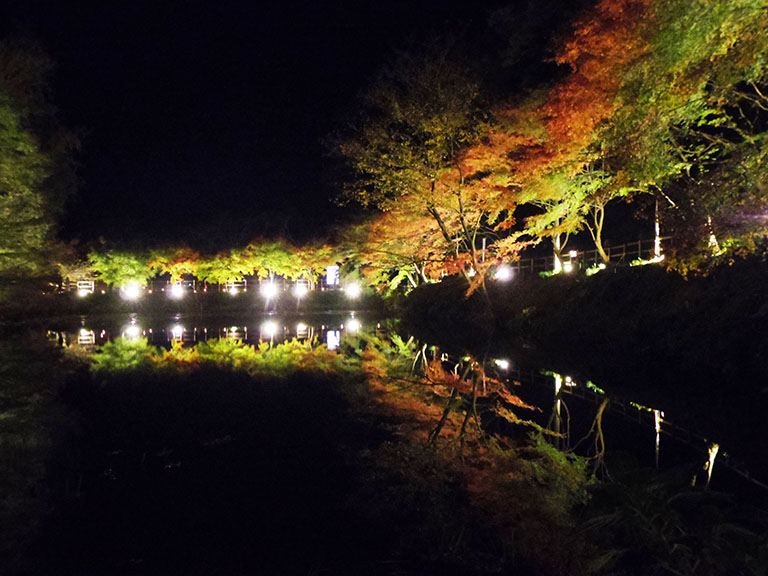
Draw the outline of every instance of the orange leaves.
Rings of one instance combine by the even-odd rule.
[[[586,16],[577,22],[571,35],[558,52],[556,62],[571,66],[572,72],[552,89],[546,102],[538,111],[546,127],[549,137],[547,144],[549,164],[556,168],[575,161],[577,156],[593,142],[600,125],[611,117],[618,103],[617,98],[621,80],[627,67],[632,65],[648,49],[647,43],[640,35],[640,27],[647,13],[650,0],[601,0]]]
[[[523,401],[520,397],[514,394],[505,386],[502,384],[495,389],[498,395],[500,400],[509,405],[533,411],[540,411],[540,409]]]
[[[450,388],[466,388],[465,381],[455,373],[446,371],[439,358],[434,358],[427,366],[425,373],[425,377],[430,383],[443,386]]]

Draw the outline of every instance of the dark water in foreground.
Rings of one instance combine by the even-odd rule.
[[[422,479],[382,478],[365,456],[398,440],[386,415],[366,415],[353,408],[364,394],[359,381],[332,373],[260,378],[257,387],[248,375],[208,366],[190,373],[118,373],[109,376],[109,385],[84,375],[71,377],[61,399],[78,417],[48,458],[49,473],[43,483],[51,487],[52,499],[64,503],[46,516],[26,564],[39,574],[472,574],[462,563],[414,565],[397,550],[431,547],[440,537],[435,524],[427,531],[420,523],[430,505],[430,492],[411,492]],[[674,425],[679,415],[663,406],[643,406],[629,397],[612,395],[608,385],[528,363],[500,352],[482,359],[488,376],[504,381],[526,402],[540,408],[531,417],[541,425],[568,435],[559,445],[589,456],[595,447],[578,441],[586,436],[606,395],[612,399],[603,421],[609,464],[631,459],[638,468],[684,469],[701,484],[708,479],[704,466],[718,438],[703,438],[696,429]],[[166,318],[139,317],[77,318],[52,328],[47,334],[49,345],[87,356],[111,340],[140,341],[168,349],[176,342],[189,349],[197,343],[222,340],[277,344],[289,339],[322,344],[342,354],[355,350],[359,339],[392,338],[395,324],[357,314],[282,319],[276,317],[191,319],[179,315]],[[721,445],[712,471],[711,488],[737,492],[759,501],[763,490],[743,475],[751,463],[728,462],[724,453],[738,452],[738,446]],[[445,369],[460,371],[469,358],[427,347],[429,358],[442,358]],[[449,502],[456,488],[419,471]]]
[[[606,415],[606,434],[611,449],[637,459],[638,464],[653,467],[675,466],[682,461],[700,461],[702,467],[708,464],[712,449],[717,449],[715,464],[729,471],[728,487],[732,487],[735,475],[759,495],[768,491],[768,471],[761,458],[755,458],[753,447],[723,444],[722,435],[695,425],[696,415],[679,409],[679,401],[646,405],[625,388],[612,390],[609,383],[594,383],[581,374],[554,371],[539,359],[532,361],[498,343],[484,343],[484,349],[496,350],[494,354],[483,359],[489,372],[498,377],[520,385],[516,390],[525,400],[540,408],[539,423],[551,428],[559,424],[559,430],[570,436],[561,448],[573,447],[589,430],[597,408],[608,394],[612,400]],[[164,318],[141,317],[135,314],[118,317],[74,319],[47,335],[60,346],[78,346],[90,350],[118,338],[147,340],[151,345],[169,347],[173,341],[188,345],[218,339],[238,340],[253,345],[263,342],[279,343],[293,339],[323,344],[330,350],[338,349],[343,339],[371,333],[386,334],[395,333],[393,321],[370,317],[362,313],[351,313],[282,318],[274,315],[254,317],[236,316],[202,319],[177,315]],[[448,366],[461,361],[460,355],[441,352]],[[699,419],[706,420],[709,416],[702,411]],[[745,434],[743,444],[747,444],[749,436]]]

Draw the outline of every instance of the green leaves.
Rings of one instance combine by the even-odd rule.
[[[136,283],[140,285],[145,285],[148,279],[154,275],[149,265],[149,257],[142,254],[123,251],[109,250],[102,252],[92,251],[89,256],[91,270],[97,274],[100,279],[108,284],[116,286],[123,286],[130,283]]]

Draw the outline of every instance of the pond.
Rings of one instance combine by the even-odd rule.
[[[648,407],[622,387],[618,393],[606,382],[594,383],[586,377],[575,377],[576,371],[558,373],[540,359],[532,360],[519,351],[506,349],[501,341],[484,342],[484,351],[494,350],[496,357],[482,358],[485,370],[513,385],[519,395],[540,409],[535,418],[540,424],[567,435],[558,446],[568,450],[589,432],[597,409],[609,395],[611,399],[604,430],[611,451],[626,451],[643,464],[656,467],[673,466],[687,459],[700,458],[710,480],[716,463],[754,487],[768,490],[768,479],[759,475],[764,472],[762,459],[746,463],[743,457],[731,458],[731,452],[741,455],[742,451],[721,442],[717,435],[709,437],[689,422],[696,420],[687,410],[683,415],[663,403]],[[203,318],[178,314],[162,317],[131,314],[119,316],[73,318],[47,333],[49,339],[64,348],[73,346],[92,351],[115,339],[145,340],[151,345],[168,348],[175,342],[188,346],[221,339],[256,345],[261,342],[273,344],[295,340],[324,346],[331,351],[339,349],[343,338],[358,337],[371,333],[387,336],[400,330],[393,319],[376,318],[360,312],[351,311],[341,314],[294,315],[285,317],[273,314],[247,317],[236,315]],[[446,366],[456,368],[465,358],[449,348],[440,350],[428,345],[432,358],[436,353],[443,359]],[[734,479],[730,476],[725,484],[732,488]],[[411,335],[399,334],[405,341]]]
[[[15,549],[25,551],[10,564],[18,573],[161,574],[270,573],[293,574],[488,574],[512,568],[528,573],[570,572],[565,567],[593,550],[589,527],[572,532],[573,514],[598,516],[599,491],[585,500],[587,485],[576,479],[584,470],[606,482],[641,490],[696,485],[695,498],[727,491],[753,503],[767,502],[760,462],[738,457],[752,453],[695,428],[676,399],[648,406],[627,392],[633,389],[591,379],[496,341],[469,350],[419,341],[403,331],[401,323],[360,312],[311,315],[154,316],[133,314],[68,318],[16,342],[6,334],[2,350],[7,381],[25,389],[26,404],[0,422],[7,447],[20,437],[13,462],[28,479],[37,477],[34,497],[29,496],[30,479],[5,487],[29,514],[38,499],[56,513],[36,512],[38,527],[26,534],[15,515],[6,531]],[[688,531],[696,522],[668,503],[666,495],[657,505],[676,510],[675,531]],[[693,557],[670,551],[678,565],[695,562]],[[570,538],[577,539],[554,555],[549,548]],[[54,396],[51,382],[50,369],[62,375]],[[670,538],[660,527],[659,540]]]

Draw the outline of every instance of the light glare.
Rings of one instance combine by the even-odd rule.
[[[351,299],[355,299],[361,296],[362,291],[360,287],[357,283],[353,283],[346,286],[344,290],[347,297]]]
[[[124,331],[124,336],[129,339],[137,339],[141,334],[141,328],[137,325],[133,324],[126,327]]]
[[[132,282],[125,285],[121,288],[121,295],[124,299],[129,300],[137,300],[141,295],[141,289],[138,283]]]
[[[260,290],[261,294],[267,299],[271,299],[275,297],[278,292],[277,287],[271,280],[269,282],[262,284]]]
[[[307,286],[303,284],[300,283],[295,286],[294,290],[294,294],[297,299],[300,299],[304,297],[308,292]]]
[[[175,299],[179,299],[183,297],[185,292],[184,288],[182,284],[176,283],[178,284],[173,284],[169,292],[170,297]]]
[[[261,332],[263,338],[265,336],[270,339],[274,338],[277,332],[278,328],[277,323],[273,321],[267,321],[261,324]]]
[[[512,277],[512,270],[509,266],[503,265],[498,268],[495,273],[495,278],[500,281],[509,281]]]

